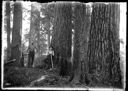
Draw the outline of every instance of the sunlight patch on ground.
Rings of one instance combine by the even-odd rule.
[[[47,75],[43,75],[45,76],[42,76],[38,79],[36,80],[39,81],[44,80],[45,79]]]
[[[43,80],[48,76],[46,75],[41,76],[39,79],[37,79],[31,82],[30,87],[33,86],[34,86],[35,83]]]

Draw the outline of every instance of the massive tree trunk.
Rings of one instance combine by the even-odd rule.
[[[72,29],[71,24],[72,11],[71,10],[71,4],[65,3],[67,4],[63,3],[58,3],[60,4],[56,4],[55,7],[55,16],[54,33],[52,39],[52,46],[54,47],[55,53],[56,54],[60,54],[63,58],[67,59],[65,58],[71,57],[71,38],[72,40],[71,33]]]
[[[10,30],[11,32],[10,28],[11,30],[10,25],[10,2],[6,2],[6,11],[7,21],[6,19],[7,23],[7,61],[8,61],[11,55],[11,51],[10,42]]]
[[[14,59],[16,59],[16,65],[19,66],[20,65],[20,61],[21,51],[20,53],[21,45],[21,33],[20,35],[22,28],[22,6],[20,2],[16,2],[15,4],[14,2],[14,14],[13,23],[12,38],[12,46],[11,57]]]
[[[89,71],[92,82],[92,83],[97,84],[105,84],[109,86],[109,85],[116,86],[118,85],[121,86],[121,81],[119,62],[119,42],[119,6],[115,4],[108,5],[102,4],[94,4],[93,7],[91,20],[91,27],[90,32],[88,53],[89,65]]]
[[[74,40],[74,56],[73,54],[74,58],[73,63],[74,64],[73,68],[74,72],[74,78],[72,82],[77,83],[79,83],[80,80],[85,83],[86,82],[87,84],[88,78],[88,67],[87,52],[88,43],[87,42],[90,25],[90,18],[89,14],[91,13],[88,12],[89,8],[90,7],[86,8],[88,7],[84,4],[81,4],[77,3],[74,8],[74,33],[75,31]]]
[[[53,29],[53,34],[51,44],[53,46],[55,55],[57,59],[57,62],[56,62],[59,67],[58,63],[59,61],[60,65],[61,63],[61,67],[63,71],[62,73],[65,73],[62,75],[69,75],[70,73],[70,68],[71,64],[70,66],[66,65],[67,61],[68,61],[69,64],[70,62],[71,55],[71,51],[72,35],[72,25],[71,21],[72,17],[72,8],[70,3],[57,3],[59,4],[55,4],[55,14]]]
[[[74,78],[72,82],[78,83],[82,77],[82,81],[85,82],[90,80],[92,84],[90,85],[105,85],[109,86],[111,85],[115,87],[120,87],[122,86],[121,79],[121,73],[119,63],[120,59],[119,52],[119,23],[120,11],[119,5],[115,4],[107,4],[109,5],[103,4],[93,4],[92,8],[91,23],[90,22],[90,13],[84,4],[77,4],[73,7],[75,7],[74,12],[74,32],[75,30],[74,39],[74,56],[73,60],[74,66],[73,65],[74,74]],[[70,38],[71,40],[71,35],[70,31],[72,28],[70,23],[71,21],[70,10],[70,5],[66,4],[56,4],[55,9],[55,16],[54,33],[53,37],[52,44],[55,50],[55,54],[59,54],[63,57],[65,58],[70,57],[71,51],[71,43]],[[69,35],[68,36],[68,37],[65,36]]]

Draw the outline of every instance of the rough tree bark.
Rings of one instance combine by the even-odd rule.
[[[19,66],[20,64],[20,59],[19,61],[21,54],[20,50],[21,48],[21,33],[20,35],[22,28],[22,6],[20,2],[16,2],[15,4],[14,2],[14,14],[13,23],[12,38],[12,46],[11,51],[12,49],[11,53],[11,57],[14,59],[16,59],[16,66]]]
[[[35,23],[35,29],[37,36],[37,45],[38,49],[37,47],[37,52],[40,58],[40,12],[39,11],[35,11],[35,15],[36,14],[34,25]]]
[[[67,64],[65,63],[70,63],[71,54],[71,50],[72,36],[72,25],[71,21],[72,17],[72,9],[71,4],[67,3],[57,3],[59,4],[55,4],[55,9],[54,7],[55,11],[54,9],[55,13],[53,14],[55,14],[53,29],[54,32],[53,33],[51,44],[53,46],[55,55],[58,61],[57,64],[59,63],[61,64],[61,68],[64,69],[63,72],[65,75],[69,75],[70,73],[71,68],[70,70],[70,68],[71,64],[70,66]]]
[[[112,60],[110,64],[111,64],[111,72],[112,74],[111,79],[113,79],[112,84],[114,87],[122,87],[122,84],[121,79],[122,81],[121,75],[120,60],[120,45],[119,34],[119,30],[120,16],[120,5],[118,4],[110,4],[110,12],[111,10],[110,15],[110,21],[111,31],[110,33],[112,34],[109,34],[110,40],[109,40],[111,44],[112,56],[113,54],[112,59]]]
[[[71,25],[71,16],[72,18],[71,4],[61,3],[60,4],[56,4],[55,7],[55,16],[54,33],[52,39],[52,46],[53,46],[55,50],[55,54],[60,54],[63,58],[67,59],[65,58],[71,57],[71,38],[72,40],[71,35],[72,28]]]
[[[119,6],[116,4],[107,5],[103,4],[94,4],[93,7],[91,21],[91,27],[90,32],[88,53],[89,67],[89,72],[92,82],[92,83],[97,84],[104,84],[110,86],[108,85],[116,86],[120,84],[121,87],[120,77],[121,73],[120,75],[119,58],[119,26]]]
[[[84,4],[80,4],[78,2],[75,6],[74,11],[74,25],[75,23],[74,28],[75,33],[74,38],[74,56],[73,54],[74,58],[73,57],[74,61],[73,59],[74,68],[73,66],[74,74],[75,75],[73,80],[72,81],[72,82],[76,83],[80,83],[78,82],[80,81],[84,83],[86,82],[87,85],[88,83],[88,67],[87,52],[88,43],[87,42],[90,25],[90,15],[89,15],[90,13],[88,12],[89,8],[86,8],[88,7]]]

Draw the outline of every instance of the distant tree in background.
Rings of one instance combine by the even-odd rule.
[[[11,50],[11,55],[12,59],[16,59],[16,65],[19,66],[20,64],[19,60],[20,62],[21,51],[20,53],[21,45],[21,37],[22,23],[22,4],[20,2],[16,2],[15,4],[14,2],[14,12],[13,23],[12,38],[12,44],[11,48],[12,52]]]
[[[45,16],[41,18],[42,31],[45,32],[43,35],[47,35],[47,49],[48,51],[51,44],[52,35],[53,31],[53,27],[54,15],[54,8],[55,4],[54,3],[48,4],[44,4],[46,3],[42,4],[41,12],[43,16],[44,15]]]
[[[34,46],[37,48],[36,51],[38,54],[39,56],[40,52],[40,44],[39,46],[40,38],[40,33],[39,35],[40,31],[40,13],[38,9],[37,10],[36,5],[39,5],[36,3],[31,3],[31,14],[30,18],[31,16],[30,21],[30,28],[29,35],[30,33],[29,41],[29,45],[30,47],[31,43],[34,43]]]
[[[30,25],[29,40],[29,44],[31,44],[32,40],[37,49],[38,55],[42,56],[40,55],[44,53],[45,53],[47,49],[47,43],[46,45],[47,39],[47,33],[48,35],[48,39],[49,37],[48,41],[50,41],[49,35],[48,33],[50,30],[50,20],[49,18],[51,17],[46,17],[50,14],[49,13],[45,11],[48,11],[47,6],[44,4],[43,4],[35,3],[37,4],[33,3],[31,5],[31,18],[30,22],[31,21]],[[37,5],[40,6],[42,7],[37,7]],[[43,16],[45,17],[41,17],[41,15]]]
[[[10,6],[10,2],[7,1],[6,4],[6,21],[7,27],[6,25],[7,33],[7,61],[8,61],[11,55],[11,50],[10,37],[10,30],[11,32],[10,23],[10,14],[11,10]]]

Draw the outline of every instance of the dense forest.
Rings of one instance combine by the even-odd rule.
[[[26,8],[23,4],[28,2],[15,2],[6,1],[4,4],[4,15],[3,20],[4,19],[4,31],[6,32],[7,42],[6,41],[7,46],[4,51],[4,73],[3,86],[6,87],[92,87],[123,88],[124,84],[124,74],[120,65],[120,59],[121,61],[120,52],[120,41],[119,34],[120,28],[119,30],[120,22],[120,3],[107,3],[109,4],[101,3],[94,3],[91,5],[84,3],[74,2],[76,3],[68,2],[59,2],[43,3],[31,2],[27,5],[31,8],[30,9]],[[29,25],[25,25],[23,22],[28,20]],[[27,29],[23,30],[23,26],[30,27]],[[27,15],[31,16],[26,20]],[[25,35],[24,31],[28,31]]]

